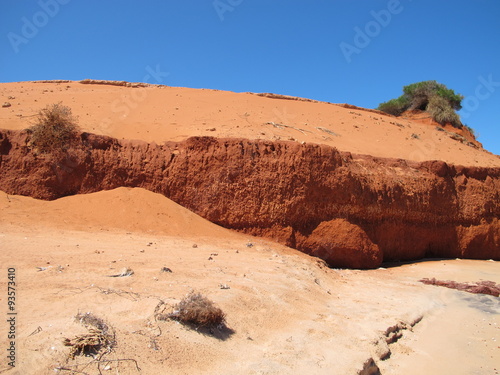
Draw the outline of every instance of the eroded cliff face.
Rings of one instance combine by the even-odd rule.
[[[333,267],[374,268],[384,261],[419,259],[425,257],[457,257],[500,260],[500,168],[469,168],[433,161],[420,163],[401,160],[376,158],[342,152],[328,146],[290,142],[255,141],[243,139],[190,138],[185,141],[160,145],[120,140],[83,133],[77,147],[68,153],[57,156],[37,155],[29,146],[29,136],[26,132],[0,131],[0,189],[10,194],[18,194],[47,199],[120,187],[140,187],[160,193],[215,223],[251,234],[269,237],[300,250],[323,258]]]

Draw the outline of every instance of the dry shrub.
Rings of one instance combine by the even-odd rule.
[[[48,153],[68,150],[76,140],[79,129],[75,117],[73,116],[70,108],[61,104],[63,103],[51,104],[38,112],[36,123],[28,130],[31,132],[31,142],[40,153]]]
[[[429,112],[434,120],[442,125],[449,123],[458,128],[462,126],[459,115],[455,111],[450,105],[447,100],[442,97],[435,95],[430,98],[425,111]]]
[[[65,346],[72,346],[69,357],[73,359],[78,355],[96,355],[102,352],[109,353],[115,344],[116,344],[114,332],[105,321],[91,313],[79,314],[74,318],[84,325],[88,329],[89,333],[76,336],[72,339],[66,338],[63,342]]]
[[[99,330],[89,329],[89,333],[77,336],[72,339],[65,338],[64,342],[64,346],[72,346],[69,356],[72,359],[81,354],[86,355],[96,355],[103,349],[108,352],[110,351],[110,342],[107,336],[103,335]]]
[[[172,313],[160,316],[159,319],[163,319],[167,318],[176,320],[182,323],[199,327],[205,327],[209,328],[218,327],[224,324],[226,315],[221,309],[214,305],[214,303],[206,297],[199,293],[191,292],[177,305],[175,307]]]

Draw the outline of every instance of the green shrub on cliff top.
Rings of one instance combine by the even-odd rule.
[[[39,111],[35,124],[29,130],[31,133],[31,143],[40,153],[49,153],[59,151],[66,151],[76,139],[79,129],[76,120],[73,116],[70,108],[61,104],[63,103],[56,103],[48,106]]]
[[[441,124],[451,123],[454,127],[460,127],[461,123],[459,115],[451,108],[447,100],[442,97],[438,96],[432,96],[427,105],[426,110],[432,117],[435,121]]]
[[[409,106],[409,104],[408,99],[404,96],[402,96],[396,99],[391,99],[390,101],[383,103],[380,104],[377,109],[392,115],[398,116],[402,114]]]
[[[459,127],[462,125],[459,117],[455,111],[461,109],[461,103],[463,96],[454,92],[453,90],[449,89],[444,85],[435,81],[421,81],[423,82],[414,83],[403,87],[403,94],[398,98],[380,104],[377,109],[390,114],[397,116],[407,110],[420,110],[429,112],[434,120],[441,124],[450,123],[454,126]]]

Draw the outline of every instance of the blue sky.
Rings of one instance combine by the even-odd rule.
[[[488,150],[500,155],[500,15],[500,1],[496,0],[358,0],[112,0],[3,0],[0,18],[0,82],[52,79],[80,80],[85,78],[150,82],[176,86],[217,89],[234,91],[271,92],[373,108],[381,102],[399,96],[404,85],[423,80],[436,80],[466,96],[461,120],[479,133],[479,139]]]

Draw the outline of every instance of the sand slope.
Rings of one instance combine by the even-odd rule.
[[[172,87],[142,87],[138,88],[70,82],[66,83],[43,83],[21,82],[17,83],[0,83],[0,97],[12,105],[7,108],[0,108],[0,128],[11,129],[23,129],[29,126],[38,110],[49,104],[60,102],[71,107],[84,131],[127,139],[138,139],[150,142],[179,141],[191,136],[208,135],[218,137],[232,137],[254,139],[291,140],[331,145],[343,151],[382,157],[398,158],[421,161],[426,160],[443,160],[450,163],[471,166],[500,166],[500,158],[483,150],[476,149],[451,138],[450,133],[463,133],[458,129],[447,127],[447,132],[437,131],[435,123],[418,118],[412,119],[396,118],[354,107],[348,108],[328,103],[281,99],[258,96],[254,94]]]
[[[60,228],[90,231],[98,230],[120,229],[130,232],[140,232],[172,236],[191,237],[209,236],[218,237],[233,237],[234,233],[203,219],[181,206],[162,196],[143,189],[119,188],[112,191],[103,191],[82,196],[69,196],[50,202],[43,201],[21,196],[10,196],[0,191],[0,209],[2,213],[0,220],[2,224],[27,225],[49,223]]]

